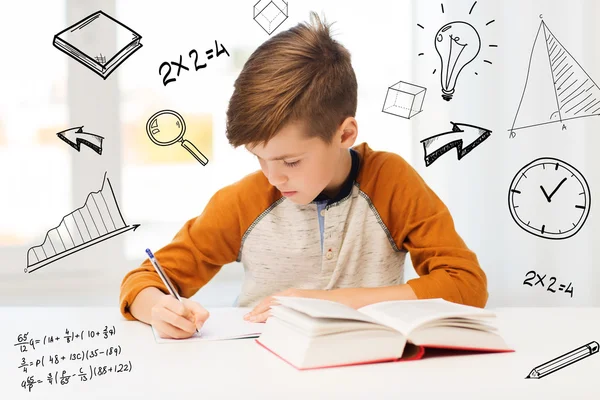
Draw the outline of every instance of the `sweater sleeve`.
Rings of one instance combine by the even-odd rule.
[[[240,203],[236,198],[236,191],[230,187],[226,187],[215,193],[209,201],[203,212],[198,216],[186,222],[170,243],[155,252],[155,256],[182,297],[189,298],[216,275],[223,265],[236,261],[241,244]],[[120,311],[127,320],[135,320],[129,308],[140,291],[147,287],[156,287],[165,293],[170,293],[147,258],[139,267],[127,273],[122,281],[120,291]]]
[[[406,282],[413,290],[418,298],[442,298],[449,301],[484,308],[488,298],[486,275],[479,264],[476,254],[468,248],[455,229],[453,219],[448,209],[412,166],[406,164],[403,169],[402,183],[398,187],[394,197],[396,197],[395,206],[403,211],[400,214],[405,221],[399,232],[402,247],[409,252],[413,265],[419,277]]]

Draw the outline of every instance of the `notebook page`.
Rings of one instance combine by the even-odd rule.
[[[200,330],[200,333],[196,333],[188,339],[171,339],[161,338],[156,330],[152,327],[153,334],[157,343],[183,342],[224,340],[248,337],[257,337],[261,334],[265,324],[263,323],[255,323],[243,320],[243,315],[252,310],[250,307],[224,307],[206,308],[211,314]]]
[[[441,299],[424,299],[420,300],[409,300],[389,301],[372,304],[357,310],[368,315],[386,325],[398,330],[407,336],[410,331],[422,324],[442,318],[456,317],[479,318],[486,318],[495,317],[495,313],[491,311],[475,307],[458,304]]]

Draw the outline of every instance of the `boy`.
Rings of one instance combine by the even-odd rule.
[[[371,150],[365,142],[354,146],[358,131],[355,115],[357,104],[357,85],[348,50],[330,37],[328,25],[311,12],[312,26],[300,24],[267,40],[249,58],[236,82],[227,113],[227,138],[234,147],[243,145],[257,157],[261,169],[216,192],[199,216],[188,221],[169,244],[155,254],[183,298],[182,304],[170,295],[148,260],[123,278],[120,298],[121,312],[128,319],[152,324],[163,338],[183,338],[191,336],[210,315],[201,305],[189,299],[226,264],[237,261],[244,265],[245,279],[237,306],[254,307],[248,320],[262,322],[269,317],[274,295],[312,297],[337,301],[356,308],[380,301],[440,297],[453,302],[484,307],[488,297],[486,276],[474,255],[456,232],[448,209],[411,166],[395,153]],[[403,265],[408,251],[419,278],[403,283]]]

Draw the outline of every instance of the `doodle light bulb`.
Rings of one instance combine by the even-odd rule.
[[[440,74],[441,78],[442,98],[447,101],[451,100],[455,91],[455,87],[458,76],[464,67],[476,58],[480,50],[481,42],[479,35],[475,28],[466,22],[455,21],[442,26],[437,33],[434,42],[435,47],[441,61],[441,67]]]

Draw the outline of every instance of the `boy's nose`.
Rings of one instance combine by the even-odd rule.
[[[283,183],[285,183],[287,179],[284,175],[273,170],[269,170],[267,177],[271,185],[275,186],[279,186]]]
[[[269,181],[271,185],[278,187],[285,183],[286,181],[286,180],[283,175],[277,175],[275,178],[272,176],[269,177]]]

